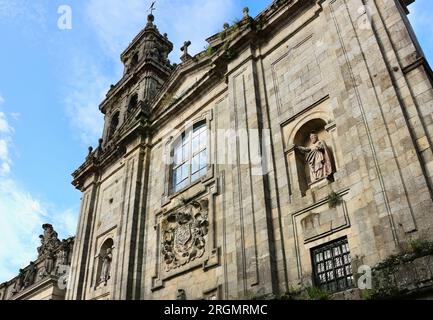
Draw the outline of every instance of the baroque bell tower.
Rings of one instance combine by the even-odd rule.
[[[124,74],[127,76],[133,76],[143,71],[145,80],[143,84],[143,91],[145,99],[151,100],[164,82],[171,73],[172,67],[168,59],[168,55],[173,50],[173,44],[167,39],[167,34],[161,35],[157,27],[154,23],[154,17],[151,13],[147,19],[147,24],[143,31],[139,33],[122,54],[121,59],[125,66]]]
[[[116,85],[112,85],[100,107],[101,112],[105,115],[105,123],[103,135],[96,149],[90,148],[85,162],[73,175],[74,179],[73,184],[83,193],[82,204],[70,280],[68,287],[67,299],[133,299],[138,298],[143,287],[141,274],[145,259],[143,247],[143,228],[148,180],[149,146],[149,131],[152,114],[150,107],[151,103],[171,74],[174,68],[167,57],[174,47],[165,34],[161,35],[154,21],[154,16],[150,13],[145,27],[133,40],[121,56],[124,67],[123,77]]]

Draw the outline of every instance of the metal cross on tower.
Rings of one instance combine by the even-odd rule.
[[[155,5],[156,3],[156,1],[153,1],[149,9],[150,14],[153,15],[153,11],[157,10],[156,9]]]

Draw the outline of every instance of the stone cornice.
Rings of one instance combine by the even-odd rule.
[[[59,278],[60,277],[51,275],[39,281],[29,287],[18,293],[11,298],[11,300],[24,300],[29,296],[35,293],[41,292],[43,288],[55,287],[56,286],[59,279]]]

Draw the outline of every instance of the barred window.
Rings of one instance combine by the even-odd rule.
[[[311,250],[312,252],[313,267],[315,278],[315,282],[316,286],[331,292],[337,292],[346,290],[352,288],[354,285],[354,280],[351,262],[350,252],[347,238],[339,240]]]
[[[206,124],[204,121],[194,125],[192,130],[185,131],[174,146],[174,161],[172,173],[172,178],[173,184],[172,188],[173,192],[178,192],[195,182],[207,174],[207,165],[208,161],[207,146],[208,134]]]

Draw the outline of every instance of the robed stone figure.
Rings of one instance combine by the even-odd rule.
[[[325,142],[321,141],[316,133],[311,133],[310,138],[311,145],[309,147],[295,146],[296,149],[306,154],[306,161],[308,165],[310,170],[310,174],[311,184],[319,181],[325,178],[331,177],[333,173],[332,163],[329,150]]]
[[[51,252],[49,252],[46,257],[44,264],[44,276],[48,276],[48,275],[52,274],[52,273],[54,269],[54,254]]]
[[[22,289],[24,285],[24,283],[25,273],[23,269],[20,269],[18,278],[12,291],[12,296],[20,292]]]
[[[102,266],[101,271],[100,282],[103,283],[107,284],[107,283],[110,278],[110,273],[112,258],[112,249],[110,248],[108,248],[104,256],[102,256]]]

